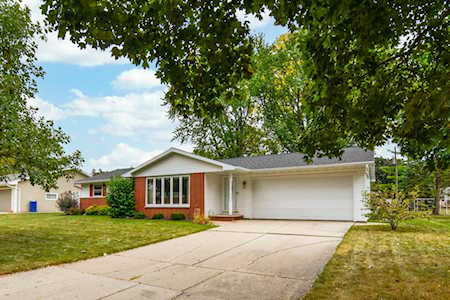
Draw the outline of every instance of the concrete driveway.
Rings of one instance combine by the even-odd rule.
[[[352,223],[346,222],[242,220],[233,222],[217,222],[220,227],[211,230],[94,259],[0,277],[0,299],[6,299],[298,299],[307,292],[315,278],[333,254],[336,247]]]

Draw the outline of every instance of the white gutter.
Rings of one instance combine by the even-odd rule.
[[[107,182],[111,180],[110,178],[108,179],[95,179],[84,181],[86,180],[80,181],[75,181],[75,184],[83,184],[92,183]]]

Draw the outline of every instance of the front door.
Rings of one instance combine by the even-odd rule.
[[[229,207],[229,177],[224,177],[223,191],[224,199],[223,197],[224,207],[224,212],[227,213],[228,213]],[[232,185],[233,203],[233,211],[236,211],[237,209],[237,203],[236,184],[236,178],[234,177],[232,181]]]

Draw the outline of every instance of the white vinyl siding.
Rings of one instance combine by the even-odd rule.
[[[140,177],[150,177],[173,176],[169,174],[184,174],[201,173],[222,171],[224,169],[221,167],[216,165],[178,154],[174,153],[169,155],[163,159],[159,161],[152,163],[150,166],[142,168],[142,169],[134,173],[133,172],[133,176]]]

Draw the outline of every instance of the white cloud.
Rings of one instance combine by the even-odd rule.
[[[45,41],[40,40],[38,43],[37,57],[40,62],[52,62],[72,64],[89,67],[92,66],[96,66],[108,64],[124,64],[128,62],[126,59],[121,59],[117,60],[111,56],[110,52],[93,49],[92,47],[86,47],[86,49],[81,49],[71,42],[67,37],[63,40],[57,38],[56,32],[47,33],[47,40]]]
[[[70,92],[77,96],[79,98],[87,98],[87,97],[81,90],[73,88],[74,89],[70,89]]]
[[[161,86],[161,82],[156,76],[154,70],[144,69],[139,69],[135,69],[127,70],[118,75],[116,79],[112,83],[113,86],[118,89],[129,90],[134,90],[149,89]]]
[[[57,38],[56,32],[51,32],[46,35],[47,39],[46,41],[38,40],[38,44],[37,57],[40,62],[51,62],[64,63],[85,66],[96,66],[108,64],[121,64],[128,63],[128,60],[122,59],[117,60],[112,57],[109,51],[104,51],[93,49],[92,47],[88,47],[85,49],[81,49],[70,41],[68,37],[63,40]],[[31,17],[33,21],[43,24],[44,18],[41,13],[39,6],[42,4],[42,0],[26,0],[22,3],[31,9]]]
[[[97,98],[91,98],[78,92],[77,98],[65,105],[65,109],[70,112],[67,114],[72,116],[99,117],[104,120],[104,124],[97,130],[110,135],[126,137],[149,136],[157,137],[161,132],[165,138],[170,134],[174,126],[167,116],[166,108],[161,106],[164,91],[155,91],[157,92],[134,93],[130,93],[123,96],[109,96]]]
[[[30,10],[32,20],[36,22],[37,21],[42,22],[44,19],[43,15],[42,15],[39,7],[42,3],[42,0],[22,0],[22,4],[28,7]]]
[[[261,15],[262,19],[260,20],[256,15],[252,14],[247,14],[243,11],[239,11],[237,12],[237,16],[240,21],[248,21],[249,23],[249,28],[252,30],[258,29],[270,24],[274,24],[275,21],[273,17],[270,16],[270,11],[266,9],[261,13]]]
[[[100,119],[104,122],[100,127],[88,129],[88,134],[108,134],[112,136],[139,138],[151,138],[157,141],[169,141],[171,138],[171,133],[175,125],[168,117],[166,108],[162,106],[162,99],[164,95],[164,91],[160,91],[137,93],[131,93],[121,96],[90,97],[77,89],[72,89],[75,98],[69,102],[61,106],[57,106],[40,98],[30,99],[30,105],[39,108],[39,113],[48,119],[55,120],[60,120],[72,117],[87,117]]]
[[[104,170],[109,170],[119,168],[134,167],[159,154],[162,152],[161,150],[145,151],[141,149],[133,147],[125,143],[119,143],[113,148],[111,152],[105,155],[93,159],[87,160],[89,165],[96,169],[100,168]]]
[[[396,144],[390,141],[388,141],[382,146],[375,147],[375,156],[378,157],[388,158],[390,159],[394,158],[394,151],[396,148],[397,154],[397,158],[404,158],[404,157],[400,155],[400,147]]]
[[[47,119],[56,121],[62,119],[66,117],[66,112],[60,108],[53,104],[46,101],[39,97],[34,97],[36,98],[32,98],[28,99],[28,105],[31,107],[36,108],[38,109],[37,114],[46,118]]]
[[[114,147],[110,153],[101,156],[97,158],[88,159],[87,162],[88,163],[87,167],[91,169],[93,168],[97,169],[110,170],[120,168],[135,167],[152,158],[160,154],[167,149],[159,150],[145,151],[139,148],[131,146],[125,143],[119,143]],[[192,151],[192,145],[181,145],[177,144],[173,146],[186,151]]]

